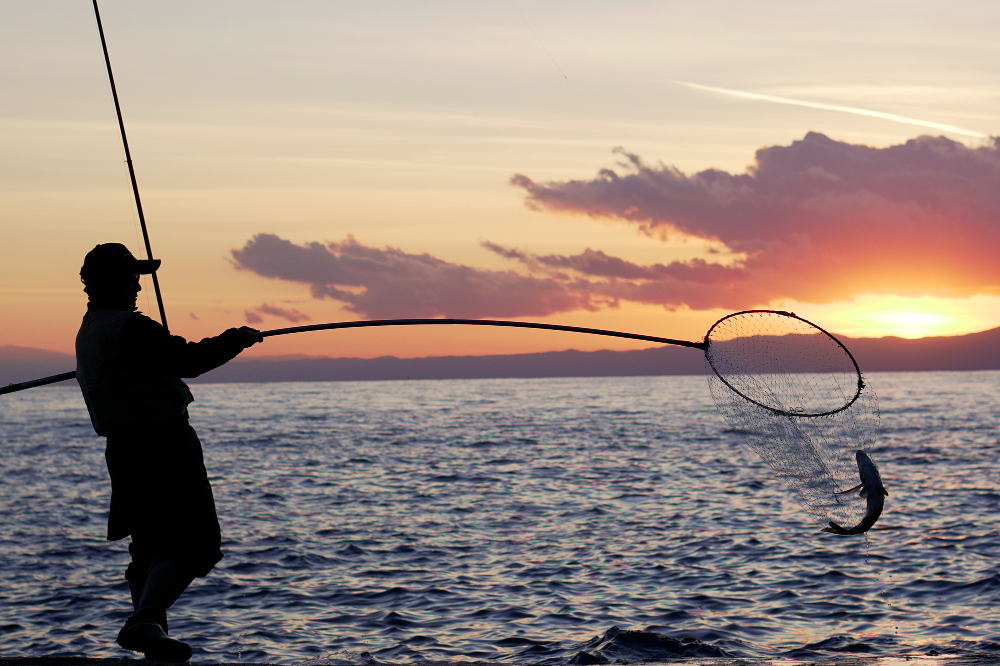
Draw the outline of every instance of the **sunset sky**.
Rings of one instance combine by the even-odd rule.
[[[993,2],[702,2],[499,0],[216,2],[102,0],[100,7],[133,158],[171,331],[193,340],[244,323],[264,330],[340,320],[439,316],[543,321],[697,340],[727,312],[760,306],[792,310],[835,332],[856,336],[961,334],[1000,326],[1000,142],[1000,6]],[[90,0],[5,0],[0,12],[0,343],[69,352],[87,300],[77,277],[84,255],[98,242],[121,242],[145,256]],[[547,332],[429,327],[318,333],[273,338],[250,351],[256,355],[413,356],[644,347],[648,344]],[[147,280],[139,308],[156,318],[156,301]]]

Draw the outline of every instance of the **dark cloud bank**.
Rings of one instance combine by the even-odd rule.
[[[701,260],[642,266],[591,248],[574,255],[540,255],[487,242],[484,247],[518,264],[520,271],[491,271],[450,263],[426,254],[409,254],[395,248],[369,248],[350,237],[343,242],[297,245],[271,234],[260,234],[232,253],[237,266],[264,276],[308,284],[314,297],[336,299],[351,311],[366,317],[520,317],[613,307],[623,300],[668,307],[745,309],[784,299],[822,303],[866,293],[963,297],[1000,291],[1000,137],[974,149],[942,137],[920,137],[900,145],[878,148],[835,141],[811,132],[803,140],[758,150],[753,164],[741,175],[712,169],[688,176],[670,166],[646,164],[639,156],[617,149],[622,158],[618,170],[603,169],[591,180],[538,182],[518,173],[510,182],[526,192],[526,205],[540,212],[570,214],[619,221],[658,239],[681,235],[710,241],[721,247],[717,262]]]

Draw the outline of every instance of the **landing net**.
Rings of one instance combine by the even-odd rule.
[[[720,412],[733,429],[743,434],[753,450],[772,468],[803,508],[820,522],[834,521],[847,526],[859,523],[866,510],[866,502],[855,493],[836,494],[860,483],[855,453],[859,449],[871,454],[880,424],[876,394],[865,382],[853,356],[837,339],[819,327],[790,313],[771,311],[750,311],[733,314],[717,322],[707,334],[705,356],[709,371],[709,388]]]

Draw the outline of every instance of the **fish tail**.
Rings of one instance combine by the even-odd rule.
[[[829,527],[823,528],[822,531],[842,535],[846,535],[850,534],[850,532],[835,522],[831,521],[829,523]]]

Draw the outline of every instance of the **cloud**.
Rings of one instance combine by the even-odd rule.
[[[747,299],[766,298],[753,284],[747,284],[750,277],[746,270],[735,266],[727,266],[698,259],[667,264],[640,265],[608,255],[602,251],[590,249],[576,255],[539,255],[487,242],[481,245],[506,258],[518,261],[530,270],[547,273],[557,280],[573,280],[575,275],[589,278],[585,281],[576,280],[577,287],[586,289],[591,298],[604,300],[609,303],[617,303],[623,300],[647,304],[661,305],[669,309],[685,306],[695,309],[728,308],[732,309],[746,307]]]
[[[526,191],[526,205],[540,212],[572,214],[621,221],[654,238],[695,237],[718,249],[705,258],[643,265],[590,248],[574,254],[540,254],[487,241],[482,246],[515,263],[515,271],[484,270],[390,247],[369,247],[350,237],[341,242],[296,244],[272,234],[260,233],[231,253],[236,266],[259,275],[308,285],[314,298],[339,300],[348,311],[370,318],[437,317],[486,318],[542,317],[563,312],[612,308],[625,301],[675,308],[740,310],[788,301],[823,303],[864,294],[955,297],[1000,293],[1000,264],[995,255],[1000,245],[1000,138],[975,149],[942,137],[924,137],[884,148],[847,144],[810,132],[802,141],[760,149],[745,174],[708,170],[689,175],[663,164],[649,165],[640,156],[615,149],[624,158],[617,170],[603,168],[591,179],[539,183],[517,173],[510,182]],[[258,323],[265,314],[293,320],[303,314],[266,305],[244,313],[249,323]]]
[[[572,271],[592,277],[632,280],[651,280],[674,279],[698,282],[715,282],[725,278],[746,278],[745,271],[697,259],[686,262],[673,262],[667,265],[659,264],[644,266],[611,256],[599,250],[586,249],[583,253],[576,255],[535,255],[528,252],[502,246],[489,242],[480,244],[487,249],[506,258],[519,261],[535,270],[550,271],[559,269]]]
[[[310,321],[310,316],[295,309],[285,309],[265,303],[251,310],[245,310],[244,317],[247,323],[252,324],[258,324],[264,321],[262,315],[269,315],[285,319],[293,323],[297,323],[305,321]]]
[[[540,277],[509,271],[491,271],[447,262],[427,254],[410,254],[395,248],[375,248],[363,245],[351,237],[341,242],[296,244],[272,234],[261,233],[253,237],[244,247],[231,252],[235,265],[260,275],[309,285],[314,298],[329,298],[342,302],[346,310],[372,318],[430,317],[473,318],[539,316],[582,309],[594,310],[613,304],[606,298],[591,293],[585,279]]]
[[[900,145],[877,148],[835,141],[811,132],[801,142],[758,149],[755,162],[743,175],[710,169],[690,176],[664,164],[648,165],[639,156],[616,149],[625,159],[618,171],[603,169],[593,179],[538,183],[519,173],[510,182],[526,191],[528,207],[542,212],[575,214],[622,221],[653,237],[690,236],[724,245],[723,263],[692,262],[640,267],[593,250],[580,255],[539,257],[501,248],[501,253],[530,267],[570,269],[579,273],[627,281],[615,284],[619,297],[668,304],[679,301],[692,307],[752,307],[783,299],[820,303],[867,293],[963,297],[985,293],[1000,293],[1000,265],[995,256],[1000,240],[1000,138],[975,149],[942,137],[920,137]]]
[[[286,309],[264,303],[257,308],[258,312],[286,319],[290,322],[297,323],[310,320],[309,316],[295,309]]]

